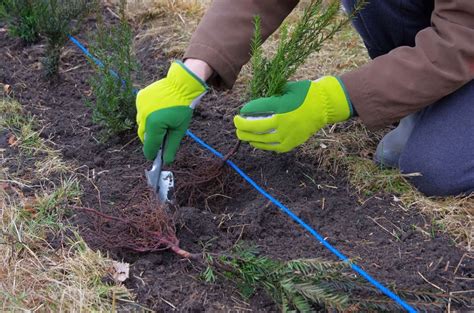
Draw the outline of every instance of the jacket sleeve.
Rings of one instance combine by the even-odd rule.
[[[250,45],[254,32],[254,17],[257,15],[261,17],[263,40],[273,33],[300,0],[215,0],[212,4],[198,26],[183,58],[193,58],[205,61],[213,68],[216,74],[211,80],[212,85],[223,85],[228,88],[232,87],[243,65],[247,63],[250,58]]]
[[[419,32],[416,37],[416,43],[414,47],[403,46],[393,50],[388,54],[376,58],[364,66],[341,76],[353,104],[364,123],[370,127],[375,128],[392,123],[409,114],[417,111],[431,104],[452,93],[467,83],[474,79],[474,0],[435,0],[435,7],[431,20],[431,26]]]

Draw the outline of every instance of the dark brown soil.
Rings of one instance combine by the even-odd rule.
[[[470,290],[469,280],[455,279],[461,277],[473,277],[474,261],[467,258],[460,264],[464,251],[456,247],[447,235],[431,228],[432,221],[415,210],[404,211],[389,195],[380,194],[361,201],[348,184],[343,172],[336,175],[313,166],[316,162],[309,157],[304,158],[294,153],[276,154],[254,150],[244,144],[232,159],[260,184],[324,236],[332,244],[387,286],[432,289],[419,274],[446,291]],[[63,53],[60,80],[53,84],[43,78],[40,63],[44,47],[40,44],[24,48],[16,39],[9,38],[5,32],[0,32],[0,83],[11,84],[15,98],[21,102],[27,111],[37,116],[42,126],[42,136],[51,139],[62,152],[65,159],[73,163],[82,180],[84,195],[82,199],[83,206],[96,208],[108,213],[133,207],[138,210],[136,203],[147,191],[144,171],[150,164],[142,156],[140,143],[132,132],[102,144],[98,139],[100,129],[91,122],[90,111],[83,102],[90,97],[90,88],[87,82],[92,71],[82,54],[70,44]],[[205,244],[208,251],[217,252],[226,250],[242,240],[258,246],[263,255],[285,260],[291,259],[320,257],[335,260],[334,256],[306,232],[254,190],[237,175],[227,168],[219,179],[202,186],[190,202],[190,190],[185,190],[176,197],[182,205],[178,212],[177,229],[182,248],[195,253],[201,252]],[[180,311],[210,312],[248,309],[265,312],[276,311],[271,299],[261,292],[248,300],[243,300],[232,283],[221,281],[209,285],[198,278],[201,268],[189,261],[181,260],[170,252],[140,254],[124,250],[108,251],[112,257],[130,262],[132,266],[130,278],[126,283],[135,293],[140,304],[157,311],[172,311],[174,306]],[[228,92],[212,92],[197,109],[190,129],[224,154],[232,148],[236,142],[232,120],[240,105],[239,95]],[[193,179],[197,172],[214,164],[209,161],[210,154],[187,137],[172,168],[176,172],[176,186]],[[162,56],[150,51],[154,43],[150,42],[148,47],[140,47],[139,58],[143,65],[143,80],[145,84],[163,76],[169,62]],[[93,221],[78,211],[70,220],[86,230]],[[93,248],[103,248],[102,243],[89,237],[84,233]],[[431,237],[415,230],[415,226],[425,230]],[[86,33],[79,37],[86,40]],[[454,270],[459,265],[456,275]]]

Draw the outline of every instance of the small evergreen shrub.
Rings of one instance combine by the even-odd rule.
[[[100,16],[98,16],[98,29],[94,44],[91,49],[94,55],[103,62],[103,67],[98,66],[91,60],[95,67],[95,75],[90,79],[90,83],[95,99],[95,103],[89,102],[87,104],[92,110],[92,118],[94,123],[101,125],[105,129],[103,134],[105,138],[122,133],[133,128],[136,114],[134,89],[132,83],[134,74],[138,71],[138,63],[133,52],[133,35],[132,30],[127,20],[125,12],[126,1],[122,0],[120,3],[120,20],[118,24],[113,26],[106,26]]]
[[[43,61],[43,63],[47,77],[54,77],[58,75],[59,71],[60,56],[63,48],[68,41],[68,36],[76,33],[80,28],[83,21],[97,5],[95,1],[85,0],[37,0],[35,5],[39,15],[39,30],[41,35],[45,37],[47,41],[46,48],[46,56]]]
[[[328,5],[324,4],[325,0],[312,0],[305,9],[301,18],[294,27],[290,33],[288,26],[284,25],[281,28],[279,42],[275,55],[270,59],[265,57],[262,49],[261,20],[259,16],[256,16],[254,21],[255,27],[254,37],[252,42],[251,51],[252,56],[251,63],[253,75],[249,88],[249,95],[251,99],[282,94],[284,87],[288,80],[307,59],[311,54],[320,50],[324,42],[330,39],[346,25],[351,20],[352,16],[360,10],[365,3],[364,0],[360,0],[354,12],[351,16],[344,18],[339,18],[340,1],[336,0],[332,0]]]
[[[20,38],[24,43],[29,44],[37,42],[39,39],[39,13],[36,9],[36,1],[30,0],[4,0],[0,2],[0,19],[7,23],[9,33],[13,36]]]

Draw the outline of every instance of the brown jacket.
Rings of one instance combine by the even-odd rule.
[[[416,47],[403,46],[395,49],[388,54],[377,58],[356,70],[346,73],[341,76],[356,109],[365,124],[372,128],[384,126],[433,103],[474,79],[474,0],[435,0],[435,8],[432,15],[431,26],[419,32],[416,37]],[[297,4],[299,0],[215,0],[200,23],[185,54],[185,58],[196,58],[206,61],[218,74],[215,84],[223,83],[228,89],[232,87],[242,67],[249,59],[250,42],[253,32],[253,17],[258,14],[262,19],[262,32],[265,38],[275,31],[285,18]]]

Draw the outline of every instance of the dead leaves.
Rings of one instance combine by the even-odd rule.
[[[5,182],[1,182],[0,185],[0,192],[6,192],[6,191],[11,189],[11,188],[10,184]]]
[[[37,208],[38,204],[36,199],[30,198],[26,198],[23,203],[23,212],[27,214],[27,216],[32,217],[30,218],[35,218],[38,213],[38,209]]]
[[[115,283],[119,284],[123,282],[129,278],[129,267],[130,267],[129,263],[125,263],[121,262],[113,261],[111,266],[109,270],[109,272]]]
[[[7,140],[8,145],[11,147],[15,146],[18,142],[18,140],[14,134],[12,133],[10,133]]]
[[[3,93],[5,96],[9,96],[12,93],[13,89],[11,85],[10,84],[2,83],[0,81],[0,87],[3,91]]]

